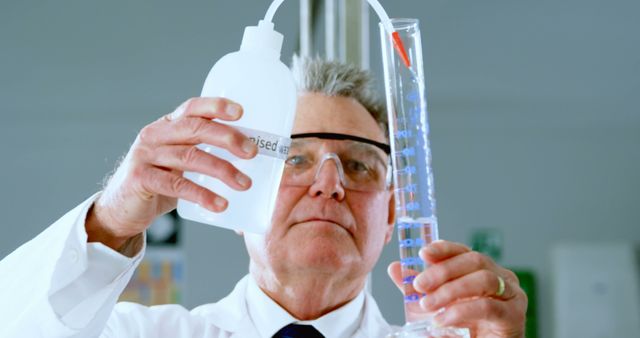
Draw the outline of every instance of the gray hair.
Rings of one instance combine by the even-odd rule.
[[[324,94],[328,96],[339,96],[353,98],[363,105],[365,109],[369,112],[386,134],[388,133],[388,126],[386,110],[382,101],[376,93],[374,86],[374,81],[371,73],[356,66],[333,61],[324,60],[318,57],[314,58],[302,57],[294,55],[291,69],[297,86],[298,92],[311,92]]]

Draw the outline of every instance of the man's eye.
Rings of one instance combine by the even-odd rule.
[[[292,155],[294,156],[289,156],[286,161],[286,164],[294,166],[299,166],[305,164],[307,161],[306,157],[301,155]]]
[[[355,173],[362,173],[362,174],[366,173],[370,171],[369,166],[363,162],[355,160],[349,160],[346,164],[347,169],[352,172]]]

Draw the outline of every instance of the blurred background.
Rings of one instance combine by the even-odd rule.
[[[640,163],[640,111],[636,103],[640,92],[640,2],[629,0],[508,1],[504,0],[381,0],[390,16],[420,18],[427,79],[432,149],[441,237],[475,246],[524,276],[530,296],[530,337],[637,337],[639,313],[638,270]],[[106,176],[131,144],[140,128],[172,110],[189,97],[198,96],[208,70],[220,57],[239,48],[243,29],[262,18],[270,2],[250,0],[30,1],[4,0],[0,4],[0,149],[1,159],[0,194],[0,257],[6,256],[98,190]],[[224,297],[247,271],[248,259],[241,238],[230,231],[171,218],[168,223],[180,224],[179,236],[162,245],[180,268],[179,296],[174,299],[189,308]],[[399,255],[394,241],[386,248],[372,277],[372,290],[385,317],[393,324],[403,324],[402,297],[386,275],[386,266]],[[281,60],[288,64],[299,43],[299,0],[287,0],[275,16],[276,29],[286,36]],[[382,72],[377,21],[371,12],[370,65],[382,93]],[[579,322],[587,333],[566,335]]]

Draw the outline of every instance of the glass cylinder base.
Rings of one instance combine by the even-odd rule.
[[[469,330],[465,328],[445,327],[440,327],[429,321],[423,321],[425,322],[409,323],[407,324],[399,330],[388,335],[387,338],[470,338],[470,334]]]

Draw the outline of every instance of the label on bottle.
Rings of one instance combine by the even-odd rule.
[[[272,134],[258,130],[234,126],[238,130],[245,135],[257,145],[258,149],[258,154],[273,157],[284,160],[286,160],[288,155],[291,142],[291,138]]]

